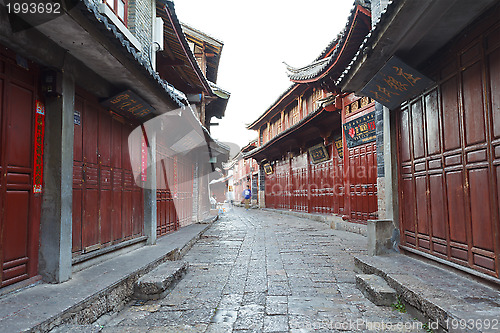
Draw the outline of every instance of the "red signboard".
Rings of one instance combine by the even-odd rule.
[[[45,125],[44,123],[45,111],[44,104],[37,100],[36,102],[35,123],[34,144],[34,148],[33,187],[33,193],[42,193],[43,175],[43,152],[44,130]]]
[[[148,181],[147,180],[147,154],[148,156],[147,144],[144,138],[144,136],[141,143],[141,180],[144,182]]]

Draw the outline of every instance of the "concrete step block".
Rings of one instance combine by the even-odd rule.
[[[357,274],[356,277],[356,285],[359,290],[372,302],[378,306],[389,306],[397,302],[397,295],[395,290],[391,288],[383,278],[379,276],[372,274]]]
[[[166,295],[185,274],[188,267],[188,262],[172,261],[167,261],[145,275],[138,279],[134,286],[134,298],[146,300],[156,300],[165,297]]]

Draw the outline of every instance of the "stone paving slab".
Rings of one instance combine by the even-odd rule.
[[[211,226],[207,224],[193,224],[159,239],[156,245],[143,247],[73,274],[72,279],[60,284],[51,284],[43,283],[5,296],[0,299],[0,332],[46,332],[57,326],[65,323],[72,324],[90,324],[109,311],[113,311],[123,306],[129,299],[133,292],[133,285],[140,276],[150,271],[161,263],[169,259],[177,259]]]
[[[318,221],[264,211],[236,208],[221,217],[200,239],[184,257],[190,267],[186,275],[165,298],[157,301],[148,301],[140,307],[129,304],[104,326],[103,332],[121,332],[162,331],[169,332],[184,325],[185,331],[208,332],[301,332],[425,332],[420,323],[407,314],[398,312],[386,307],[378,307],[365,298],[355,285],[354,254],[366,253],[366,237],[358,234],[331,229],[329,225]],[[374,325],[395,325],[405,323],[413,326],[390,331],[381,326],[374,329]]]

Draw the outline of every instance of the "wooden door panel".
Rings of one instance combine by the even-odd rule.
[[[448,202],[447,203],[449,208],[448,215],[450,230],[450,240],[457,242],[464,244],[467,244],[467,235],[466,220],[465,207],[464,184],[464,178],[463,171],[454,171],[446,173],[446,179],[448,198]]]
[[[466,124],[466,144],[469,145],[480,143],[485,141],[485,124],[483,99],[482,78],[482,68],[481,63],[478,62],[470,67],[463,71],[462,78],[463,90],[462,88],[463,98],[464,116]]]
[[[111,152],[112,148],[111,135],[111,125],[112,119],[109,114],[100,111],[99,115],[98,138],[98,156],[100,165],[107,166],[111,166]]]
[[[78,252],[82,251],[82,204],[83,198],[82,189],[73,188],[72,201],[72,252]]]
[[[411,104],[411,117],[413,140],[413,148],[414,158],[417,159],[423,157],[425,153],[424,146],[424,132],[423,117],[423,113],[422,104],[420,100],[418,100]]]
[[[413,188],[413,178],[406,178],[402,180],[402,199],[403,207],[402,211],[403,211],[402,221],[404,226],[403,230],[412,232],[413,234],[415,231],[415,200]]]
[[[487,168],[481,168],[479,169],[473,169],[469,171],[470,211],[471,209],[472,239],[472,243],[474,247],[480,248],[485,250],[494,251],[494,244],[493,237],[494,233],[493,226],[490,222],[493,218],[491,212],[490,191],[489,174]]]
[[[447,239],[446,238],[446,229],[444,221],[446,221],[445,210],[445,204],[444,199],[445,195],[443,187],[443,178],[442,174],[434,174],[429,176],[429,188],[430,214],[430,218],[432,225],[432,235],[443,240]]]
[[[459,122],[458,102],[459,98],[458,91],[458,80],[457,76],[453,76],[453,77],[441,84],[442,108],[443,130],[444,134],[443,141],[445,150],[452,150],[460,147],[461,145],[460,139],[461,133]]]
[[[100,190],[99,207],[99,214],[100,236],[100,243],[105,244],[111,242],[112,234],[112,192],[109,188],[109,190]]]
[[[114,168],[121,168],[122,166],[122,124],[117,121],[112,121],[111,128],[111,140],[112,148],[110,153],[111,159],[111,166]]]
[[[429,155],[439,154],[441,150],[440,143],[440,130],[439,121],[440,117],[438,99],[438,94],[437,89],[432,90],[432,91],[425,95],[424,101],[425,103],[425,118],[426,138],[427,150]]]
[[[122,221],[122,193],[121,189],[114,189],[112,193],[112,203],[113,207],[111,215],[112,233],[112,237],[113,241],[117,241],[123,238]]]
[[[8,113],[5,136],[5,144],[3,145],[5,150],[5,158],[8,166],[24,167],[31,168],[32,150],[32,128],[31,126],[33,114],[33,92],[27,89],[11,83],[9,91],[9,100],[7,113]]]
[[[425,176],[419,176],[415,178],[415,191],[416,195],[415,197],[417,217],[417,233],[422,234],[429,235],[427,208],[428,203],[427,200],[427,180]]]
[[[97,188],[86,188],[83,193],[83,207],[82,230],[82,242],[83,250],[86,252],[96,249],[96,245],[99,245],[99,192]]]
[[[491,53],[488,57],[488,72],[490,91],[492,116],[493,120],[492,125],[493,131],[493,136],[496,138],[500,137],[500,76],[500,47],[497,50]]]
[[[73,157],[74,161],[83,161],[83,129],[82,122],[84,122],[82,113],[84,112],[84,105],[83,100],[79,97],[75,95],[75,111],[80,112],[80,124],[74,124],[74,136],[73,153]]]
[[[4,265],[9,262],[18,259],[27,257],[27,235],[29,228],[29,218],[30,196],[29,191],[7,190],[5,197],[4,215],[3,238],[3,255]]]
[[[83,155],[85,163],[98,164],[98,136],[96,132],[98,128],[98,114],[96,109],[91,106],[87,104],[84,110],[84,114],[82,115],[83,121],[82,135],[83,145]]]

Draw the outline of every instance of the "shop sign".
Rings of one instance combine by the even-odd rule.
[[[329,159],[329,155],[324,144],[320,142],[320,144],[314,146],[309,149],[308,151],[310,155],[312,163],[315,164],[326,161]]]
[[[342,134],[340,134],[334,137],[334,142],[336,149],[338,153],[339,158],[343,158],[343,147]]]
[[[269,162],[268,162],[264,164],[263,163],[263,167],[265,174],[270,175],[273,173],[273,169]]]
[[[148,155],[148,147],[145,138],[143,137],[141,141],[141,179],[142,183],[147,181],[147,177]]]
[[[110,108],[116,112],[130,118],[140,119],[154,112],[154,108],[147,103],[141,98],[136,94],[130,90],[127,90],[103,102],[102,105]]]
[[[43,157],[44,129],[45,125],[44,123],[45,111],[44,104],[38,100],[36,101],[35,122],[34,145],[34,153],[33,176],[33,193],[42,193],[43,175]]]
[[[344,133],[346,139],[347,147],[352,148],[372,141],[376,140],[375,112],[373,111],[367,114],[349,122],[343,125]]]
[[[397,109],[401,103],[410,99],[419,94],[433,84],[434,82],[415,69],[411,67],[395,56],[392,56],[387,62],[367,84],[361,91],[361,94],[372,98],[390,109]]]

